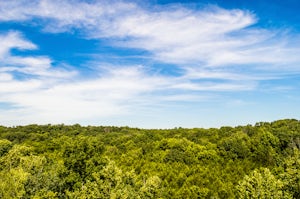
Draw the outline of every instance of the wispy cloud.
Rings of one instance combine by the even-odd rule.
[[[10,33],[0,35],[0,46],[1,44],[0,53],[0,57],[3,59],[4,56],[7,56],[12,48],[16,48],[22,50],[27,49],[34,49],[38,48],[32,43],[23,39],[21,34],[18,32],[8,32]]]
[[[183,67],[187,64],[199,67],[207,66],[212,67],[239,65],[266,65],[285,64],[286,69],[296,69],[291,66],[299,61],[299,47],[290,48],[293,43],[300,41],[290,41],[286,32],[275,30],[267,30],[255,27],[257,20],[255,15],[248,11],[236,9],[228,10],[213,6],[209,6],[200,10],[193,9],[180,6],[147,9],[136,4],[123,1],[94,1],[90,3],[79,1],[53,1],[47,0],[33,1],[29,4],[25,1],[12,1],[1,2],[2,14],[0,20],[4,21],[15,20],[41,20],[42,28],[49,32],[80,31],[87,37],[109,39],[112,45],[146,50],[152,54],[154,59],[163,62],[173,63]]]
[[[21,22],[26,25],[37,27],[46,32],[57,34],[62,32],[75,33],[86,39],[96,39],[104,41],[108,45],[115,48],[140,49],[147,52],[148,59],[152,60],[151,70],[147,71],[147,67],[142,64],[138,65],[110,66],[94,63],[89,66],[94,71],[95,75],[89,79],[82,76],[75,66],[67,70],[63,67],[53,67],[53,59],[48,55],[41,56],[17,55],[10,53],[14,49],[21,51],[38,50],[38,45],[31,42],[18,31],[10,31],[0,35],[0,102],[11,104],[14,108],[5,110],[0,119],[5,122],[7,114],[14,117],[19,121],[25,123],[38,120],[42,122],[59,122],[63,121],[75,122],[87,117],[92,118],[130,113],[134,107],[141,107],[156,103],[166,103],[170,101],[189,101],[206,99],[203,93],[224,92],[251,91],[259,87],[261,81],[284,78],[288,75],[300,73],[300,50],[298,37],[285,30],[266,30],[256,26],[257,18],[254,13],[245,10],[235,9],[228,10],[215,6],[208,6],[201,9],[188,8],[180,5],[153,7],[143,7],[134,2],[122,1],[36,0],[31,1],[21,0],[12,0],[8,1],[0,1],[0,22]],[[181,70],[180,74],[175,76],[160,74],[158,63],[167,63]],[[18,78],[17,74],[22,74],[25,78]]]
[[[0,35],[2,43],[8,45],[3,45],[0,63],[0,102],[10,104],[12,108],[5,108],[2,112],[1,121],[7,124],[25,124],[34,121],[41,123],[45,123],[49,122],[58,123],[62,121],[67,122],[75,122],[82,119],[117,115],[129,113],[132,107],[137,106],[141,103],[147,103],[148,100],[143,96],[155,91],[169,89],[171,81],[161,76],[148,75],[142,66],[125,66],[121,67],[111,66],[94,66],[96,75],[93,79],[85,79],[79,78],[80,74],[75,68],[71,71],[67,71],[60,69],[56,70],[51,64],[51,59],[46,56],[14,56],[9,52],[15,48],[25,50],[36,50],[38,47],[23,37],[20,33],[14,32],[10,32],[4,35]],[[16,77],[16,73],[25,74],[25,78],[20,78]]]
[[[12,55],[11,52],[12,49],[16,49],[25,51],[26,50],[37,50],[37,46],[31,42],[25,39],[20,32],[12,31],[7,33],[0,35],[0,63],[1,69],[0,67],[0,72],[20,72],[25,74],[32,75],[52,77],[63,77],[70,76],[74,75],[74,72],[68,72],[62,69],[53,69],[51,64],[52,60],[46,56],[22,56]]]
[[[2,121],[6,120],[7,115],[13,114],[18,122],[33,121],[31,117],[45,122],[49,121],[58,122],[63,118],[67,118],[68,122],[75,119],[79,119],[84,115],[97,116],[114,114],[124,112],[122,102],[132,99],[141,92],[153,89],[158,81],[154,78],[143,78],[144,74],[136,67],[116,69],[109,68],[101,71],[101,77],[90,80],[76,80],[77,71],[67,71],[60,69],[57,70],[52,67],[51,61],[48,57],[32,56],[14,56],[9,52],[15,48],[25,50],[30,50],[37,49],[37,46],[26,40],[20,33],[14,32],[10,32],[4,35],[0,35],[2,45],[0,63],[0,101],[11,104],[14,109],[5,110],[1,117]],[[15,73],[26,74],[24,79],[17,78]],[[58,113],[61,116],[57,117]]]

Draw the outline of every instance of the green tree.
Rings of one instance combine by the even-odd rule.
[[[113,199],[140,198],[140,195],[136,183],[136,175],[132,172],[124,172],[116,166],[113,161],[109,161],[107,165],[100,171],[92,174],[92,178],[88,180],[84,183],[77,189],[73,192],[68,191],[67,194],[70,198],[90,199],[95,198],[109,198]]]
[[[249,136],[245,133],[241,131],[240,131],[233,134],[228,137],[224,138],[219,145],[219,146],[221,150],[221,154],[229,158],[235,159],[238,158],[248,158],[250,155],[250,147],[251,145]]]
[[[285,185],[284,189],[292,193],[294,198],[300,198],[300,154],[299,150],[295,149],[294,154],[293,156],[289,157],[285,160],[284,168],[284,172],[281,174],[281,178]]]
[[[13,145],[13,143],[8,140],[4,139],[0,139],[0,157],[7,153],[12,147]]]
[[[28,178],[29,174],[30,173],[25,172],[22,168],[14,168],[7,171],[3,170],[0,173],[0,198],[5,199],[18,198],[22,198],[25,194],[26,193],[25,189],[25,185],[24,185]]]
[[[275,198],[273,199],[282,198],[291,198],[291,194],[288,192],[283,190],[284,184],[281,180],[277,179],[270,171],[268,168],[264,168],[260,169],[257,169],[253,171],[250,175],[246,175],[242,181],[236,186],[237,192],[237,197],[239,198],[250,199],[268,199]]]
[[[270,132],[267,131],[263,129],[259,129],[254,136],[252,140],[251,147],[253,152],[253,156],[257,162],[261,162],[264,166],[273,165],[278,161],[278,155],[280,154],[276,153],[280,150],[280,142],[279,138],[278,138]]]
[[[157,176],[151,176],[153,177],[148,178],[144,184],[141,188],[142,195],[143,197],[141,198],[160,198],[161,194],[160,192],[161,190],[161,183],[162,185],[161,179]]]

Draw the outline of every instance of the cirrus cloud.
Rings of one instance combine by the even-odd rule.
[[[54,68],[55,57],[46,54],[41,56],[12,53],[13,50],[22,51],[38,51],[40,46],[26,39],[25,33],[13,30],[0,34],[0,103],[7,103],[11,105],[8,109],[3,110],[5,116],[0,116],[0,120],[13,124],[12,118],[22,123],[29,123],[33,121],[48,122],[76,122],[91,118],[98,118],[132,113],[135,109],[164,104],[173,101],[188,102],[193,101],[210,100],[215,93],[232,92],[247,92],[259,90],[263,81],[283,80],[300,73],[300,59],[299,36],[286,30],[268,30],[257,26],[258,18],[253,12],[239,9],[224,9],[217,6],[209,5],[200,9],[192,8],[179,5],[150,7],[142,6],[132,1],[91,1],[69,0],[62,1],[54,0],[34,0],[29,2],[25,0],[0,1],[0,23],[22,22],[23,26],[40,29],[42,34],[56,34],[65,33],[89,40],[101,41],[113,49],[142,50],[149,63],[137,62],[116,65],[98,62],[94,60],[85,64],[94,72],[93,78],[85,77],[77,66],[64,67],[64,63],[60,63]],[[179,70],[178,74],[174,75],[160,73],[164,63]],[[115,55],[122,63],[123,55]],[[293,90],[293,85],[288,87]]]

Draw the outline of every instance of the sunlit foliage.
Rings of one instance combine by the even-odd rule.
[[[13,198],[127,198],[229,198],[300,198],[300,120],[280,120],[270,123],[261,122],[254,125],[205,129],[198,128],[190,129],[181,128],[160,130],[149,130],[125,127],[113,127],[69,125],[34,125],[0,128],[0,198],[6,199]]]

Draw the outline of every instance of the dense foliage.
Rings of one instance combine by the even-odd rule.
[[[188,129],[180,128],[164,130],[148,130],[124,127],[103,127],[72,125],[34,125],[11,127],[0,127],[0,198],[145,198],[290,198],[300,198],[300,120],[281,120],[270,123],[258,123],[254,125],[205,129],[200,128]]]

